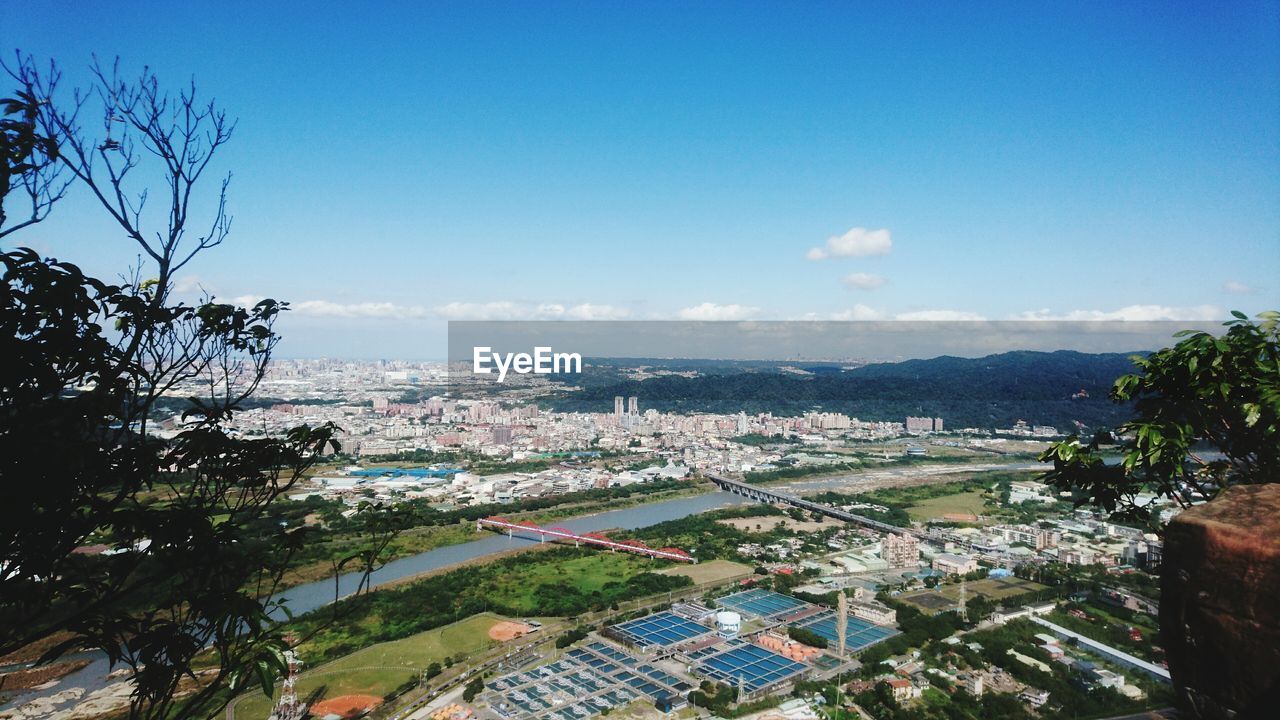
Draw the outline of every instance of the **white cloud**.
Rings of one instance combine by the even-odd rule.
[[[463,303],[455,302],[433,308],[433,315],[449,320],[612,320],[627,318],[631,313],[628,309],[610,305],[585,303],[566,307],[561,304],[552,303],[533,305],[502,301],[485,303]]]
[[[883,286],[885,282],[884,278],[875,274],[858,272],[849,274],[842,279],[842,283],[851,289],[872,290],[877,289]]]
[[[982,321],[987,319],[983,316],[974,312],[950,310],[923,310],[899,313],[894,316],[894,320],[917,321]]]
[[[682,320],[703,321],[733,321],[747,319],[759,311],[759,308],[734,304],[721,305],[708,302],[704,302],[700,305],[684,308],[677,312],[677,317]]]
[[[432,307],[420,305],[406,305],[389,302],[370,302],[342,303],[325,300],[306,300],[290,303],[290,310],[298,316],[349,319],[384,319],[399,320],[429,318],[453,320],[613,320],[626,318],[631,314],[627,309],[609,305],[585,303],[571,306],[559,304],[532,304],[501,301],[482,303],[454,302]],[[249,308],[264,298],[256,295],[243,295],[228,300],[234,304]]]
[[[1075,310],[1062,313],[1055,313],[1048,309],[1025,311],[1012,317],[1018,320],[1094,321],[1159,321],[1182,320],[1219,320],[1227,315],[1222,309],[1211,305],[1180,307],[1157,305],[1131,305],[1111,311],[1091,310]]]
[[[892,244],[889,230],[885,229],[871,231],[860,227],[854,227],[842,235],[829,237],[824,246],[811,248],[806,255],[807,259],[814,261],[835,257],[857,257],[889,254]]]
[[[567,318],[575,320],[615,320],[624,319],[630,316],[630,311],[626,309],[608,305],[600,305],[585,303],[568,308],[565,314]]]
[[[262,296],[253,295],[244,295],[233,297],[226,301],[231,304],[240,307],[252,307],[265,298]]]
[[[884,314],[881,312],[864,304],[859,303],[852,308],[831,314],[829,319],[837,321],[846,321],[855,320],[860,321],[884,319]]]
[[[338,303],[322,300],[309,300],[290,304],[291,310],[299,315],[331,318],[400,319],[424,317],[428,314],[428,310],[421,306],[407,306],[386,302]]]
[[[195,275],[185,275],[176,279],[173,283],[172,290],[177,293],[185,294],[200,291],[204,291],[205,287],[200,277]]]
[[[1256,292],[1256,288],[1250,286],[1236,281],[1227,281],[1223,286],[1222,290],[1230,294],[1252,294]]]
[[[482,303],[453,302],[433,308],[433,315],[449,320],[480,320],[511,319],[528,319],[528,310],[522,311],[520,307],[514,303],[502,301]]]

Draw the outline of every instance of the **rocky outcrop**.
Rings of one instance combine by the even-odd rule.
[[[1280,696],[1280,484],[1229,487],[1211,502],[1180,513],[1166,529],[1162,570],[1161,633],[1171,674],[1185,711],[1199,718],[1280,717]]]

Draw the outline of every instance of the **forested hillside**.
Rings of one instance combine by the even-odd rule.
[[[1088,354],[1071,351],[1045,352],[1017,351],[977,358],[945,357],[868,365],[848,370],[814,366],[811,376],[767,370],[687,377],[669,376],[599,385],[556,398],[555,410],[608,412],[614,395],[638,396],[642,409],[654,408],[663,411],[762,412],[791,416],[813,410],[841,412],[866,420],[901,420],[911,414],[943,417],[947,427],[1003,428],[1021,419],[1030,423],[1053,425],[1064,431],[1073,428],[1076,421],[1093,428],[1110,424],[1125,416],[1124,408],[1110,401],[1107,394],[1115,378],[1134,369],[1129,354]]]

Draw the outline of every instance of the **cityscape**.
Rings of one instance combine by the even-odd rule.
[[[1245,720],[1280,717],[1280,2],[1176,3],[590,2],[208,2],[28,0],[0,4],[0,326],[0,720]]]
[[[466,682],[477,669],[452,656],[458,670],[407,666],[373,682],[379,693],[356,693],[369,711],[397,717],[586,718],[614,712],[665,715],[717,711],[727,694],[760,717],[815,718],[824,710],[823,685],[849,677],[852,698],[884,683],[903,707],[961,689],[976,701],[1002,697],[1029,716],[1046,707],[1055,684],[1035,685],[1036,673],[1073,678],[1074,703],[1108,702],[1115,712],[1168,703],[1169,674],[1153,631],[1159,601],[1151,599],[1162,552],[1158,533],[1077,507],[1039,479],[1036,457],[1062,434],[1031,421],[997,429],[947,428],[945,418],[860,419],[825,411],[798,416],[682,414],[643,410],[642,398],[618,396],[598,413],[560,413],[485,399],[454,400],[426,393],[445,386],[444,364],[282,360],[262,380],[260,393],[293,398],[237,413],[232,430],[247,437],[283,434],[298,424],[337,423],[341,449],[291,489],[286,502],[306,507],[296,522],[328,529],[372,506],[414,505],[444,521],[422,557],[494,535],[506,538],[495,554],[559,544],[558,556],[587,568],[630,554],[623,575],[656,574],[670,587],[659,597],[587,602],[593,625],[572,627],[561,620],[480,613],[474,626],[490,625],[478,648],[486,659],[484,683]],[[329,651],[317,657],[304,643],[292,657],[287,685],[268,706],[262,696],[234,700],[234,717],[294,717],[335,704],[316,695],[325,684],[309,667],[349,662]],[[687,533],[660,521],[646,528],[617,527],[608,519],[620,502],[591,502],[621,491],[634,491],[632,512],[678,519],[688,506],[724,537],[680,548]],[[14,717],[32,717],[67,706],[110,707],[112,685],[96,695],[61,689],[7,711]],[[962,623],[959,633],[907,645],[914,623],[942,612]],[[993,659],[978,639],[1012,624],[1021,639]],[[155,426],[156,435],[177,437],[192,420],[176,413]],[[1158,525],[1170,522],[1178,507],[1152,496]],[[173,394],[199,392],[198,382]],[[388,570],[407,558],[391,555]],[[84,552],[112,552],[105,544]]]

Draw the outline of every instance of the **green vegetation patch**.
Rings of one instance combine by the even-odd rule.
[[[628,582],[661,567],[654,560],[631,554],[592,551],[588,555],[556,562],[532,562],[524,563],[499,577],[486,578],[482,586],[482,593],[495,604],[518,610],[519,614],[572,615],[587,606],[604,604],[618,599]],[[656,575],[660,578],[667,578],[670,586],[693,584],[686,578]]]
[[[985,614],[994,609],[994,603],[1017,604],[1016,599],[1021,599],[1027,602],[1044,597],[1050,587],[1025,579],[1011,576],[1006,578],[989,578],[965,582],[966,599],[971,611]],[[917,591],[901,595],[897,599],[918,609],[930,613],[952,610],[958,606],[960,591],[960,583],[946,583],[935,588]]]
[[[657,571],[661,575],[681,575],[689,578],[697,585],[722,581],[737,577],[751,574],[753,570],[751,566],[722,559],[716,559],[689,565],[683,564]]]
[[[945,515],[958,514],[979,516],[983,514],[987,506],[985,492],[978,490],[970,490],[964,492],[927,499],[910,506],[907,511],[912,520],[946,519]]]
[[[1038,593],[1049,588],[1044,585],[1021,578],[1011,576],[1004,578],[990,578],[964,583],[968,599],[981,595],[993,600],[1002,600],[1021,595]],[[960,584],[948,584],[938,587],[936,591],[950,599],[959,601]]]
[[[1149,680],[1143,674],[1130,670],[1121,670],[1127,681],[1140,685],[1149,696],[1144,700],[1129,700],[1113,689],[1097,687],[1086,690],[1078,672],[1052,660],[1038,645],[1035,635],[1046,631],[1042,626],[1023,620],[1017,620],[997,628],[969,633],[965,640],[978,643],[982,650],[968,660],[1002,667],[1016,679],[1037,688],[1050,691],[1049,703],[1039,712],[1043,718],[1103,717],[1135,712],[1152,707],[1163,707],[1171,701],[1171,691],[1168,687]],[[1047,673],[1020,662],[1010,662],[1007,652],[1011,649],[1045,663],[1051,670]],[[1083,655],[1096,665],[1108,664],[1096,656]]]
[[[572,616],[609,607],[614,603],[692,586],[688,577],[660,575],[652,571],[671,566],[669,562],[631,555],[557,546],[542,552],[526,552],[426,577],[404,585],[372,592],[305,615],[294,623],[299,636],[315,635],[303,649],[303,660],[310,663],[345,655],[375,642],[397,640],[487,611],[515,617],[542,616]]]
[[[489,628],[506,618],[490,613],[482,613],[448,625],[390,642],[379,643],[303,672],[298,682],[299,695],[314,701],[346,694],[366,694],[385,697],[406,682],[416,678],[433,663],[445,663],[446,659],[464,657],[480,652],[496,644],[488,635]],[[241,698],[235,705],[234,720],[260,720],[270,714],[272,700],[259,692]]]
[[[1092,603],[1069,603],[1050,614],[1046,619],[1084,636],[1118,648],[1149,662],[1158,663],[1164,659],[1163,649],[1153,645],[1153,640],[1158,639],[1158,628],[1154,618],[1118,607],[1103,606]],[[1131,634],[1131,630],[1137,633],[1136,638]],[[1080,617],[1077,613],[1083,613],[1086,617]]]

